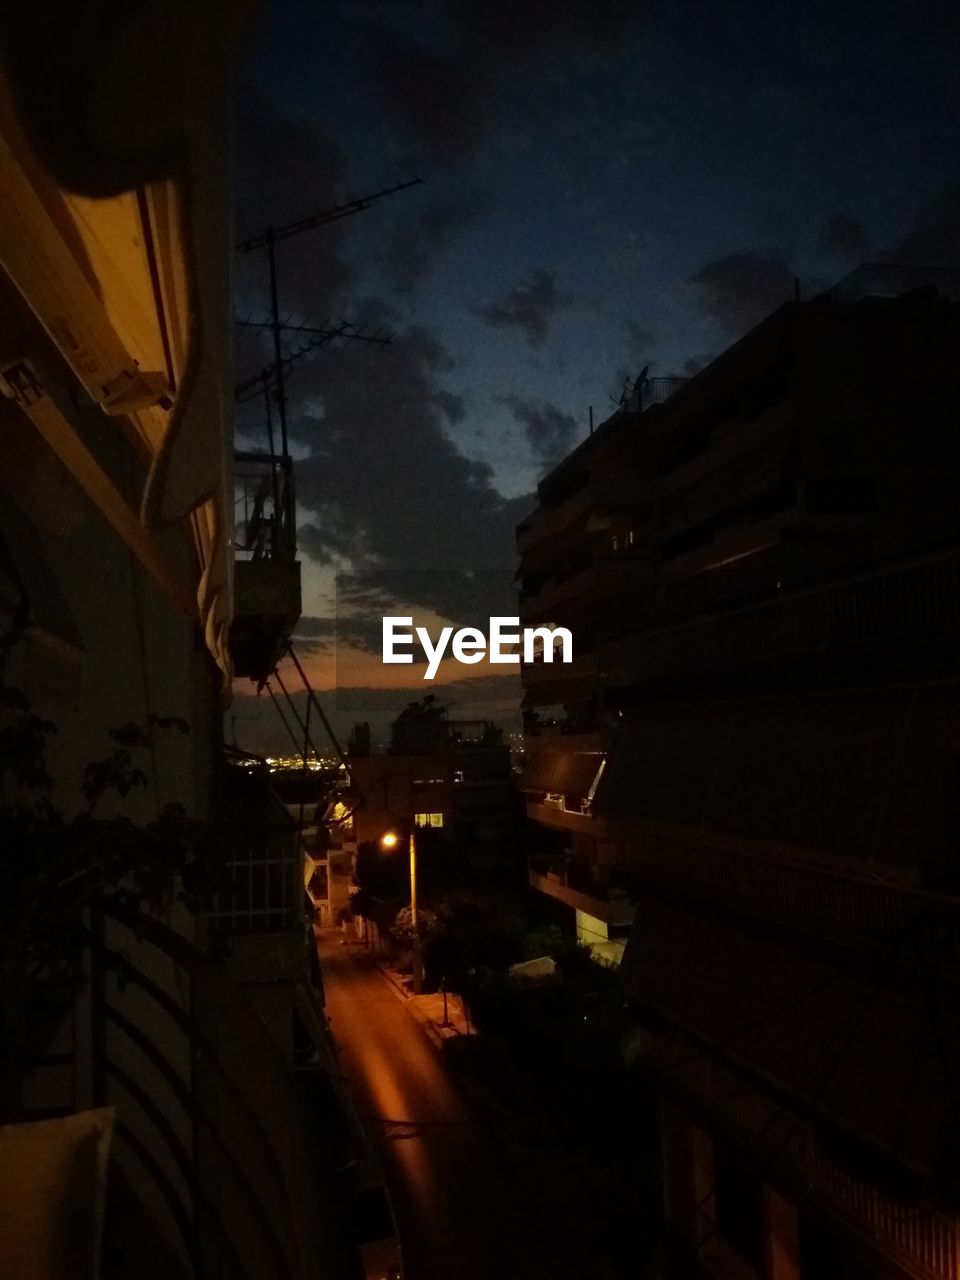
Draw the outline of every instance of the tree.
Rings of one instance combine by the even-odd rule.
[[[25,694],[7,684],[0,669],[0,1077],[10,1090],[39,1047],[27,1042],[27,1009],[38,1004],[43,991],[54,988],[70,996],[82,980],[82,958],[89,942],[87,910],[105,896],[151,914],[167,914],[177,900],[195,909],[208,904],[218,886],[219,852],[212,828],[189,817],[181,806],[167,805],[155,820],[139,826],[123,814],[101,817],[101,804],[109,794],[122,797],[146,787],[148,779],[137,760],[160,732],[188,733],[185,721],[153,715],[146,726],[128,724],[111,732],[112,747],[104,758],[88,763],[78,784],[86,806],[70,818],[49,799],[53,784],[46,750],[57,726],[35,714]]]
[[[434,901],[436,925],[424,951],[427,971],[436,980],[443,979],[451,989],[462,990],[468,975],[482,971],[501,971],[524,956],[524,925],[508,899],[476,890],[461,890]]]

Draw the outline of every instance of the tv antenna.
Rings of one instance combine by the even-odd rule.
[[[318,211],[278,227],[270,226],[260,233],[238,242],[237,251],[245,253],[267,248],[270,296],[270,319],[267,327],[272,331],[274,348],[273,377],[274,397],[278,412],[282,453],[285,458],[288,454],[287,413],[284,374],[290,363],[283,354],[281,335],[286,330],[280,315],[276,249],[277,242],[365,211],[376,201],[420,184],[422,179],[416,177]],[[306,354],[309,346],[295,354],[294,359]],[[257,374],[253,382],[262,382],[262,375]],[[328,339],[320,339],[320,346]]]
[[[355,331],[347,321],[331,328],[301,325],[281,325],[283,331],[297,331],[317,335],[299,347],[282,355],[279,364],[275,361],[235,385],[235,397],[238,403],[244,403],[252,399],[251,389],[255,389],[255,393],[274,391],[274,399],[278,400],[275,390],[284,374],[301,358],[318,350],[337,339],[356,341],[379,346],[389,345],[393,339],[388,335],[379,333],[367,334]],[[251,322],[237,321],[255,328],[273,327],[269,322],[262,324]]]

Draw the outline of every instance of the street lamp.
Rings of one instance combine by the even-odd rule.
[[[422,967],[421,944],[419,929],[417,897],[417,874],[415,828],[411,825],[409,839],[410,894],[411,914],[411,926],[413,934],[413,994],[420,994],[422,986]],[[388,831],[380,838],[380,845],[383,850],[390,851],[398,847],[401,842],[400,836],[394,831]]]

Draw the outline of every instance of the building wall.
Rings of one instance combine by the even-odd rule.
[[[129,795],[123,809],[139,818],[154,817],[164,804],[179,803],[194,815],[208,815],[212,798],[214,753],[219,741],[220,680],[200,640],[196,620],[180,613],[67,476],[62,480],[71,517],[54,528],[47,506],[17,484],[17,475],[4,470],[0,483],[4,503],[18,504],[17,521],[3,521],[14,564],[18,564],[28,593],[57,597],[61,608],[49,614],[49,634],[28,631],[15,646],[8,677],[24,689],[39,712],[58,726],[49,748],[57,802],[73,813],[85,804],[79,788],[85,763],[106,756],[115,745],[109,732],[132,722],[145,726],[151,715],[179,717],[190,726],[186,738],[173,729],[157,733],[154,751],[143,761],[150,780],[145,792]],[[137,458],[118,424],[89,412],[82,421],[86,437],[101,459],[119,474],[137,471]],[[19,453],[34,468],[60,471],[61,465],[38,435],[30,439],[28,424],[20,423]],[[165,552],[188,573],[194,552],[183,533],[175,530],[163,539]]]
[[[960,395],[955,369],[960,307],[931,293],[845,305],[825,300],[783,307],[661,406],[605,426],[540,486],[540,506],[517,534],[528,607],[572,628],[580,666],[554,672],[524,670],[528,705],[560,720],[553,741],[529,718],[528,759],[554,751],[556,777],[570,775],[583,731],[606,729],[606,767],[592,803],[571,814],[531,781],[528,812],[632,894],[638,914],[621,972],[635,1015],[647,1030],[655,1085],[665,1099],[663,1155],[665,1209],[685,1256],[709,1275],[791,1280],[835,1275],[955,1277],[958,1251],[952,1159],[936,1136],[955,1125],[947,1080],[959,1029],[945,990],[952,987],[960,720],[956,556],[960,530],[955,497],[960,464],[955,428]],[[613,455],[635,491],[612,500],[603,480]],[[917,1215],[916,1196],[939,1208]]]

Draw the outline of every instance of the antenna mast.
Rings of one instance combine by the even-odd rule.
[[[273,336],[274,358],[274,395],[278,411],[282,456],[288,456],[288,440],[285,385],[284,377],[285,367],[281,338],[284,327],[280,318],[276,247],[278,241],[364,211],[375,201],[422,183],[421,178],[415,178],[322,210],[279,227],[269,226],[264,232],[241,241],[237,246],[238,252],[249,252],[266,247],[268,259],[271,317],[269,326]]]

